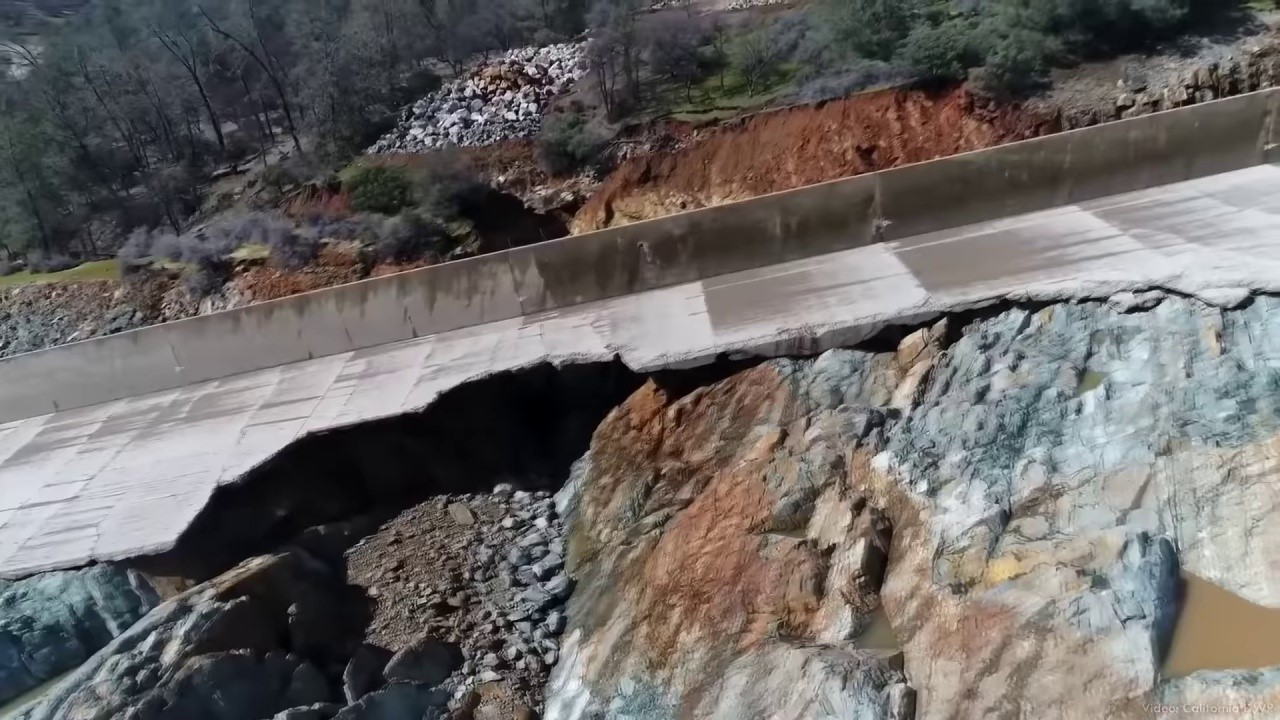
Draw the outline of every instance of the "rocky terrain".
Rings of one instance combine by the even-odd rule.
[[[1280,49],[1273,34],[1250,39],[1249,43],[1219,58],[1196,63],[1182,63],[1156,69],[1120,66],[1119,77],[1102,89],[1097,86],[1108,75],[1095,67],[1089,77],[1067,78],[1046,97],[1037,101],[1034,106],[1041,109],[1055,108],[1060,113],[1065,130],[1197,104],[1275,86],[1280,79]]]
[[[573,588],[563,569],[565,550],[563,530],[549,494],[519,491],[500,485],[492,494],[444,496],[406,511],[352,549],[347,556],[349,578],[376,602],[366,641],[387,651],[400,651],[424,631],[458,648],[463,661],[441,686],[459,703],[480,686],[501,682],[513,712],[519,707],[539,711],[547,672],[558,661],[558,639],[565,622],[563,603]]]
[[[541,129],[541,117],[551,99],[565,91],[585,73],[583,44],[568,43],[535,48],[531,47],[512,50],[494,60],[480,63],[459,78],[406,109],[399,125],[368,149],[369,153],[423,152],[451,145],[464,146],[489,145],[503,140],[533,137]]]
[[[59,284],[35,284],[0,290],[0,357],[42,349],[51,346],[129,330],[159,321],[159,314],[152,311],[153,288],[128,288],[117,282],[104,280]]]
[[[558,661],[558,637],[565,624],[563,604],[573,587],[563,569],[564,540],[550,495],[500,485],[490,494],[439,497],[402,513],[359,541],[343,556],[341,548],[355,540],[362,522],[317,528],[278,554],[253,559],[156,607],[155,594],[127,604],[108,592],[122,580],[104,581],[99,575],[142,583],[136,573],[112,568],[94,574],[96,601],[66,596],[78,614],[64,620],[56,613],[33,611],[6,619],[0,629],[64,622],[60,627],[29,632],[22,653],[59,661],[52,669],[40,668],[39,680],[82,664],[93,650],[106,647],[23,713],[22,718],[167,719],[385,720],[448,717],[457,720],[517,720],[534,717],[550,667]],[[92,637],[97,646],[63,654],[57,635]],[[70,573],[54,573],[15,585],[53,589]],[[0,656],[0,680],[13,675],[6,656]],[[98,630],[98,614],[111,620],[110,634]],[[131,615],[109,615],[116,605],[126,605]],[[22,679],[12,686],[22,691],[36,684]],[[155,610],[129,629],[152,606]]]
[[[492,484],[427,441],[400,459],[425,478],[435,464],[473,472],[474,487],[412,502],[379,524],[318,528],[163,602],[145,571],[108,565],[0,584],[0,701],[80,665],[22,716],[26,720],[385,720],[404,717],[448,720],[751,718],[1123,718],[1280,717],[1280,668],[1230,650],[1192,672],[1170,669],[1169,654],[1188,618],[1187,577],[1210,583],[1240,600],[1280,614],[1280,577],[1274,571],[1280,459],[1280,298],[1223,291],[1217,304],[1155,291],[1092,301],[1002,306],[945,317],[922,327],[887,330],[866,346],[653,379],[605,416],[557,494]],[[581,229],[592,229],[1056,130],[1237,92],[1273,82],[1269,57],[1192,73],[1169,91],[1124,86],[1113,114],[1051,118],[992,109],[961,90],[935,97],[900,90],[765,114],[714,130],[685,129],[690,141],[668,156],[635,156],[580,213]],[[10,289],[0,309],[0,354],[123,329],[175,311],[164,288],[136,297],[114,283]],[[288,294],[312,281],[260,268],[236,298],[263,299]],[[295,506],[238,504],[273,532]],[[891,627],[895,648],[866,640],[880,622]],[[514,410],[491,424],[530,422]],[[346,276],[337,263],[323,277]]]
[[[1013,718],[1173,717],[1187,705],[1242,708],[1207,717],[1276,717],[1274,671],[1206,671],[1179,678],[1161,677],[1161,661],[1178,621],[1180,572],[1192,572],[1257,603],[1280,606],[1266,548],[1272,547],[1278,409],[1270,397],[1280,358],[1274,343],[1280,300],[1262,298],[1231,312],[1184,299],[1154,297],[1155,307],[1134,313],[1097,303],[1015,308],[965,322],[956,318],[906,336],[891,352],[836,350],[813,360],[774,361],[679,398],[648,385],[605,420],[559,501],[567,511],[570,571],[577,581],[562,657],[549,686],[548,717],[852,717]],[[877,602],[882,604],[904,649],[900,659],[869,655],[851,642]]]
[[[707,128],[668,123],[665,132],[680,138],[671,150],[635,154],[618,165],[576,214],[570,228],[576,233],[591,231],[987,147],[1046,134],[1200,103],[1275,86],[1280,79],[1280,50],[1275,33],[1265,27],[1224,45],[1203,39],[1200,51],[1183,58],[1181,49],[1100,64],[1088,64],[1055,73],[1053,88],[1021,105],[996,103],[978,98],[962,87],[939,93],[894,89],[868,92],[822,103],[764,111]]]
[[[318,529],[276,553],[251,560],[162,604],[56,686],[25,718],[225,719],[528,718],[659,720],[678,718],[1174,718],[1192,705],[1202,717],[1276,718],[1280,667],[1257,667],[1246,653],[1218,657],[1212,667],[1183,673],[1166,670],[1165,656],[1185,623],[1215,620],[1184,615],[1183,576],[1201,578],[1244,600],[1280,612],[1280,588],[1273,567],[1280,427],[1280,298],[1240,296],[1224,307],[1155,292],[1097,301],[1004,307],[955,316],[811,358],[779,359],[672,383],[674,375],[650,381],[607,414],[556,496],[506,487],[428,498],[369,531]],[[891,627],[897,650],[863,640],[880,618]]]

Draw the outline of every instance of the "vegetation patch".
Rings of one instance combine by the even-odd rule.
[[[0,288],[11,287],[28,284],[101,280],[111,280],[119,277],[119,261],[112,259],[84,263],[70,269],[51,273],[33,273],[27,270],[15,272],[0,276]]]

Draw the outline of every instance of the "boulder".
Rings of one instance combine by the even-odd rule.
[[[453,520],[460,526],[472,526],[476,523],[476,519],[473,513],[465,504],[459,503],[451,503],[448,508],[448,512]]]
[[[132,704],[135,717],[159,720],[239,720],[269,717],[285,709],[325,702],[332,696],[323,678],[315,667],[279,652],[260,657],[238,653],[218,653],[198,656],[186,661],[173,677]]]
[[[112,564],[103,564],[80,570],[47,573],[0,586],[0,705],[79,665],[141,618],[159,603],[159,595],[149,582],[137,572]]]
[[[284,711],[329,702],[339,695],[318,668],[348,654],[358,641],[364,597],[346,585],[333,569],[300,550],[250,559],[220,576],[159,605],[59,683],[24,716],[24,720],[116,720],[243,720],[247,718],[269,718]],[[323,643],[313,636],[312,657],[305,657],[279,644],[289,639],[294,617],[329,612],[328,637]]]
[[[359,701],[341,710],[332,720],[439,720],[445,717],[444,709],[449,699],[448,694],[425,685],[403,682],[394,682],[385,688],[367,695]]]
[[[392,657],[384,669],[384,677],[390,682],[403,682],[416,683],[430,686],[441,683],[460,667],[463,659],[457,647],[441,641],[430,635],[422,635]]]
[[[383,683],[383,672],[393,655],[389,650],[369,644],[362,644],[356,649],[344,670],[342,678],[343,694],[348,704],[354,703],[367,694],[381,687]]]

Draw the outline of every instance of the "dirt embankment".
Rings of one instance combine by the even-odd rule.
[[[794,188],[848,176],[936,158],[1055,132],[1058,126],[1054,116],[1029,114],[1015,106],[988,106],[961,88],[936,94],[904,89],[877,91],[815,105],[764,112],[711,128],[685,130],[695,135],[677,152],[639,155],[621,164],[576,214],[570,230],[580,233]]]

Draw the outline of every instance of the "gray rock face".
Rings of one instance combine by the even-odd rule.
[[[0,705],[77,666],[141,618],[160,602],[157,593],[140,574],[114,565],[100,565],[80,570],[47,573],[0,586]]]
[[[1258,701],[1274,696],[1274,672],[1206,673],[1160,682],[1160,669],[1178,608],[1177,573],[1192,572],[1256,603],[1280,608],[1280,580],[1269,559],[1280,550],[1280,482],[1280,298],[1260,297],[1241,304],[1223,294],[1224,303],[1137,295],[1118,302],[1010,309],[958,325],[955,319],[907,336],[893,352],[832,351],[813,360],[776,360],[676,399],[650,384],[606,419],[557,502],[566,523],[568,572],[576,582],[559,660],[548,688],[547,718],[834,717],[1015,718],[1151,717],[1158,701],[1197,698]],[[881,605],[902,647],[905,673],[860,647],[857,638],[875,605]]]
[[[299,552],[254,559],[157,607],[56,685],[45,698],[24,713],[22,720],[237,720],[270,718],[281,712],[336,700],[338,693],[319,668],[351,653],[356,643],[344,624],[354,613],[340,607],[345,587],[329,568]],[[299,656],[280,644],[289,634],[291,619],[298,613],[320,612],[311,607],[324,607],[330,618],[329,645],[310,658]]]

